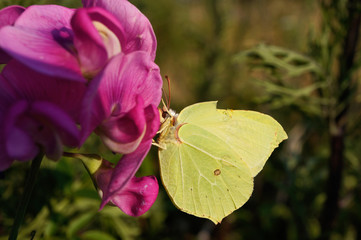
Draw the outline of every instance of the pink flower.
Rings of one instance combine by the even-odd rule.
[[[90,83],[94,85],[98,83],[97,91],[93,104],[86,106],[93,111],[88,110],[84,107],[85,112],[91,112],[91,116],[86,118],[91,119],[90,124],[85,129],[89,133],[94,130],[101,137],[103,141],[112,151],[124,154],[114,169],[107,171],[107,177],[108,181],[101,183],[103,196],[102,207],[110,201],[114,202],[114,198],[125,191],[132,180],[135,174],[149,150],[160,123],[157,107],[160,101],[162,80],[161,79],[158,66],[152,61],[150,56],[145,52],[140,51],[125,55],[120,54],[113,58],[99,75],[103,79],[100,81],[96,78]],[[144,183],[139,181],[138,185]]]
[[[91,116],[84,115],[85,118],[90,119],[89,126],[83,130],[87,132],[86,136],[94,130],[101,137],[103,141],[112,151],[125,154],[133,152],[144,139],[153,137],[158,129],[159,125],[159,119],[157,107],[160,101],[162,81],[158,66],[152,61],[150,56],[146,52],[138,51],[126,55],[120,54],[113,58],[100,74],[91,83],[90,88],[98,89],[92,104],[88,104],[82,109],[86,112],[91,113]],[[147,120],[147,116],[153,117]]]
[[[156,50],[157,44],[155,35],[151,25],[149,21],[136,7],[126,0],[82,0],[84,7],[88,8],[91,7],[98,7],[102,8],[106,10],[115,16],[122,23],[123,29],[123,33],[124,39],[126,44],[122,45],[124,53],[126,53],[139,50],[143,51],[148,52],[154,61],[156,54]]]
[[[116,204],[130,214],[137,215],[149,207],[139,207],[135,200],[143,199],[145,203],[155,202],[146,200],[149,193],[135,197],[133,193],[143,191],[152,182],[153,187],[149,188],[156,196],[158,191],[153,185],[158,185],[153,178],[134,178],[135,174],[151,146],[151,142],[159,127],[159,114],[157,109],[161,96],[161,79],[158,66],[154,63],[156,48],[156,39],[152,28],[147,18],[126,0],[109,0],[97,1],[83,0],[85,8],[76,10],[54,5],[30,6],[10,23],[0,29],[0,48],[15,60],[21,68],[19,74],[10,78],[4,77],[3,82],[7,84],[17,77],[19,89],[29,84],[36,94],[19,98],[6,96],[12,91],[5,87],[4,99],[0,99],[0,104],[8,102],[0,112],[0,121],[6,123],[2,135],[4,142],[14,141],[0,146],[5,149],[6,155],[0,157],[10,164],[13,159],[29,160],[39,151],[39,144],[50,157],[58,158],[62,151],[62,144],[69,146],[79,145],[79,134],[75,123],[81,123],[81,144],[93,130],[100,136],[103,141],[112,151],[124,154],[116,166],[107,170],[106,181],[100,176],[103,196],[102,207],[110,201]],[[86,85],[86,89],[82,88],[79,98],[74,100],[74,107],[61,102],[57,102],[49,96],[43,96],[41,92],[53,91],[53,86],[62,85],[54,95],[65,100],[68,89]],[[14,146],[16,139],[21,139],[23,148],[21,156],[17,156],[8,146]],[[2,75],[14,71],[11,61]],[[39,124],[46,130],[46,134],[35,130]],[[10,138],[9,131],[18,134]],[[42,105],[37,107],[40,97]],[[40,81],[43,86],[36,88]],[[139,210],[134,210],[134,206],[138,206]],[[39,74],[39,80],[35,79]]]
[[[84,8],[75,10],[55,5],[36,5],[28,7],[16,20],[13,25],[8,24],[0,29],[0,48],[12,57],[35,70],[51,76],[66,78],[78,81],[83,81],[83,77],[91,79],[99,73],[111,58],[119,53],[127,54],[131,52],[139,50],[148,52],[154,60],[156,45],[154,33],[148,20],[138,11],[138,16],[133,14],[135,7],[126,1],[119,1],[116,6],[126,13],[129,12],[137,18],[117,18],[107,11],[100,7]],[[129,33],[129,29],[135,30]],[[134,27],[134,25],[143,27]]]
[[[143,214],[148,211],[155,201],[158,194],[159,188],[157,180],[154,176],[147,176],[145,177],[133,177],[127,181],[127,183],[120,191],[116,191],[109,199],[109,202],[117,206],[125,213],[131,216],[139,216]],[[94,179],[97,184],[100,195],[104,195],[103,193],[106,191],[112,179],[113,170],[113,166],[107,161],[103,160],[102,166],[99,168],[93,176]],[[126,176],[124,173],[122,176]]]
[[[14,160],[25,161],[32,160],[40,151],[44,151],[47,157],[55,160],[61,157],[63,145],[74,147],[78,146],[81,138],[80,131],[76,124],[86,86],[82,83],[55,78],[50,79],[46,76],[38,73],[13,60],[11,60],[5,67],[0,76],[0,171],[4,170],[10,166]]]

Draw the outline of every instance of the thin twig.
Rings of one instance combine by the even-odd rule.
[[[23,221],[27,208],[28,205],[32,195],[32,191],[33,191],[38,173],[43,157],[43,153],[39,153],[34,159],[32,162],[30,171],[25,183],[25,188],[20,202],[17,209],[14,221],[14,223],[9,236],[9,240],[16,240],[18,235],[19,229]]]

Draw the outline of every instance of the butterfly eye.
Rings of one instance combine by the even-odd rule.
[[[168,112],[163,110],[162,112],[162,116],[164,119],[170,116],[168,115],[170,114],[166,113]]]

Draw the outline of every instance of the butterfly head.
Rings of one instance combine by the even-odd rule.
[[[164,108],[158,108],[160,116],[160,123],[162,124],[166,122],[169,122],[174,126],[176,122],[178,115],[174,110],[170,109],[169,109],[165,106],[162,107]]]

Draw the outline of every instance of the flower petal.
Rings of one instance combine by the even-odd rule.
[[[58,135],[63,143],[63,144],[71,147],[75,147],[79,146],[80,136],[80,131],[77,126],[73,119],[58,107],[52,103],[46,102],[42,102],[38,101],[33,103],[31,109],[31,113],[37,116],[38,119],[44,122],[49,124],[53,130],[53,134]]]
[[[10,132],[6,140],[6,147],[7,153],[10,158],[15,159],[21,161],[27,161],[31,160],[36,156],[39,151],[39,147],[35,144],[32,138],[25,132],[21,129],[16,127],[14,127]]]
[[[33,159],[39,151],[39,144],[43,147],[47,156],[52,159],[60,159],[62,152],[62,145],[64,144],[68,146],[74,147],[79,145],[80,133],[74,121],[60,109],[57,106],[47,102],[34,102],[30,104],[24,100],[20,100],[15,103],[9,110],[3,123],[4,130],[2,131],[4,134],[3,138],[6,139],[6,146],[7,154],[10,158],[22,161],[25,161]]]
[[[97,7],[93,7],[91,8],[86,8],[88,16],[90,17],[94,25],[102,25],[102,28],[96,27],[98,31],[101,35],[103,39],[104,44],[107,49],[108,54],[108,58],[110,58],[121,52],[121,45],[125,45],[124,32],[122,25],[119,23],[118,19],[114,17],[111,13],[101,8]]]
[[[58,106],[61,106],[62,110],[71,116],[76,120],[80,110],[82,102],[86,89],[86,83],[84,83],[73,81],[65,81],[67,80],[47,76],[34,71],[22,64],[12,59],[4,68],[0,76],[0,86],[4,94],[6,92],[15,97],[35,101],[45,101],[50,102]]]
[[[86,9],[81,8],[76,11],[71,20],[71,25],[74,32],[74,43],[76,50],[77,48],[78,57],[83,75],[88,76],[93,76],[97,74],[102,68],[108,60],[107,52],[102,39],[99,33],[95,27],[88,14]]]
[[[1,28],[7,25],[13,25],[19,16],[24,12],[25,8],[21,6],[13,5],[4,8],[0,10],[0,28]]]
[[[162,80],[160,75],[158,66],[153,62],[148,54],[144,52],[140,51],[125,55],[121,53],[111,59],[103,71],[94,79],[90,82],[89,87],[82,112],[82,124],[84,127],[83,140],[98,126],[112,115],[124,115],[136,106],[136,96],[141,96],[145,106],[152,105],[158,106],[161,98],[161,92]]]
[[[136,104],[133,109],[126,113],[116,116],[111,116],[103,122],[96,132],[101,138],[103,142],[108,148],[114,152],[121,153],[125,154],[133,152],[138,146],[142,139],[146,131],[146,119],[144,113],[144,107],[142,98],[139,96],[136,100]]]
[[[72,147],[79,146],[80,138],[80,131],[77,126],[77,114],[80,109],[86,86],[84,83],[49,77],[34,71],[26,67],[15,60],[11,60],[5,67],[0,76],[0,149],[5,149],[1,161],[7,162],[1,168],[9,165],[8,159],[24,161],[31,160],[39,152],[40,145],[50,159],[58,159],[62,155],[63,145]]]
[[[142,97],[145,106],[151,104],[158,105],[161,97],[161,88],[162,82],[158,67],[145,52],[138,51],[127,55],[120,54],[113,58],[109,63],[101,76],[102,78],[98,90],[98,94],[100,95],[100,99],[107,107],[110,112],[113,105],[118,104],[117,112],[122,113],[127,112],[134,107],[138,94]]]
[[[148,52],[153,60],[155,59],[156,51],[157,44],[155,35],[152,27],[148,19],[133,5],[129,2],[125,0],[112,1],[106,0],[82,0],[84,7],[100,7],[108,11],[114,15],[119,21],[122,25],[124,30],[123,37],[126,43],[124,47],[122,44],[122,51],[127,54],[134,51],[144,51]]]
[[[118,192],[123,190],[131,179],[133,178],[135,174],[149,150],[151,146],[152,141],[150,140],[141,143],[135,151],[129,154],[123,155],[116,166],[113,170],[108,186],[103,190],[103,197],[100,209],[102,209]]]
[[[4,135],[3,137],[6,142],[6,150],[7,154],[10,158],[22,161],[30,160],[35,157],[39,150],[39,149],[31,138],[28,133],[25,132],[17,126],[18,119],[22,117],[22,115],[26,114],[27,109],[29,108],[29,104],[25,100],[20,100],[13,104],[9,109],[6,115],[2,124],[4,130],[2,131]]]
[[[74,10],[59,6],[53,5],[35,5],[27,8],[18,18],[13,26],[6,26],[0,29],[0,46],[7,54],[33,69],[48,75],[72,79],[78,81],[85,81],[81,74],[80,68],[74,52],[73,41],[73,33],[70,26],[70,20]]]
[[[59,132],[57,132],[49,126],[45,127],[44,127],[43,131],[37,136],[36,137],[36,142],[37,144],[42,146],[44,152],[47,157],[48,158],[54,160],[59,160],[61,157],[63,153],[63,145],[64,143],[59,135]],[[75,144],[71,145],[70,144],[66,144],[66,145],[71,146],[76,146]]]
[[[146,129],[146,133],[143,141],[145,141],[153,138],[156,134],[159,129],[160,123],[160,118],[158,108],[154,105],[150,105],[144,109],[146,121],[147,123]]]
[[[158,195],[159,187],[156,177],[152,176],[148,176],[139,178],[133,177],[123,189],[112,197],[111,202],[116,205],[125,213],[131,216],[139,216],[143,214],[148,211],[155,201]]]
[[[0,10],[0,28],[1,28],[8,25],[13,25],[18,17],[24,12],[25,8],[20,6],[14,5],[7,7]],[[10,61],[11,57],[5,52],[0,49],[0,64],[4,64]]]

